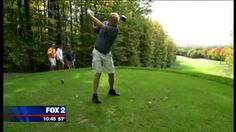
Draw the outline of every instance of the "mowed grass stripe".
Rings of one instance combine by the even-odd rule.
[[[198,72],[206,74],[215,75],[224,77],[233,78],[233,74],[231,70],[230,72],[229,66],[226,63],[222,61],[218,61],[206,59],[198,58],[193,59],[181,56],[177,56],[177,58],[176,62],[171,68],[179,71],[194,72]]]

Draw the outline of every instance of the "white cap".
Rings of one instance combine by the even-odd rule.
[[[110,13],[111,18],[112,17],[116,17],[118,20],[119,22],[120,17],[118,13],[114,12]]]

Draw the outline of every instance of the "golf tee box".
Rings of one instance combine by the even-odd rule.
[[[3,117],[4,121],[7,122],[65,122],[66,120],[66,106],[4,106]]]

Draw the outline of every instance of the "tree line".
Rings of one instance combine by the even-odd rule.
[[[177,55],[183,56],[191,58],[203,58],[213,60],[220,61],[224,61],[230,66],[231,70],[233,70],[234,64],[234,58],[233,60],[234,52],[234,48],[232,43],[230,43],[226,46],[222,46],[204,47],[178,47],[177,51]]]
[[[47,50],[53,41],[64,46],[70,45],[76,55],[76,60],[75,65],[77,68],[82,67],[90,67],[91,65],[92,56],[91,52],[94,46],[96,35],[89,31],[89,21],[85,11],[89,8],[95,11],[95,16],[102,21],[107,20],[110,12],[117,12],[128,17],[126,22],[121,21],[119,24],[120,31],[121,31],[117,40],[113,47],[113,57],[115,65],[126,66],[156,67],[161,68],[170,67],[175,62],[177,49],[176,45],[172,38],[166,34],[161,24],[157,21],[153,21],[147,16],[151,11],[151,1],[121,0],[111,0],[107,1],[103,0],[95,0],[91,1],[85,0],[19,0],[3,0],[4,7],[3,19],[4,29],[3,28],[4,36],[4,71],[33,72],[49,70],[49,62],[47,56]]]

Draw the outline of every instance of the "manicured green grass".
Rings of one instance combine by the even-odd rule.
[[[217,61],[205,59],[193,59],[181,56],[177,56],[177,60],[175,64],[172,68],[178,71],[196,72],[198,72],[212,75],[216,75],[226,77],[233,78],[233,74],[230,70],[227,64],[224,62]]]
[[[46,132],[58,131],[63,132],[92,132],[96,131],[109,132],[113,131],[122,132],[151,131],[158,132],[233,132],[233,85],[221,83],[216,80],[210,80],[200,77],[176,73],[171,71],[160,70],[139,68],[123,68],[116,68],[116,86],[122,96],[118,97],[112,97],[107,95],[108,86],[107,79],[107,75],[102,74],[99,92],[102,104],[93,104],[91,101],[93,73],[90,68],[59,71],[55,72],[44,72],[40,73],[11,76],[4,78],[4,105],[65,105],[67,108],[67,121],[63,123],[44,122],[32,123],[28,123],[20,122],[16,123],[10,122],[4,122],[4,132],[19,132],[23,131]],[[63,86],[59,81],[63,78],[65,82]]]

